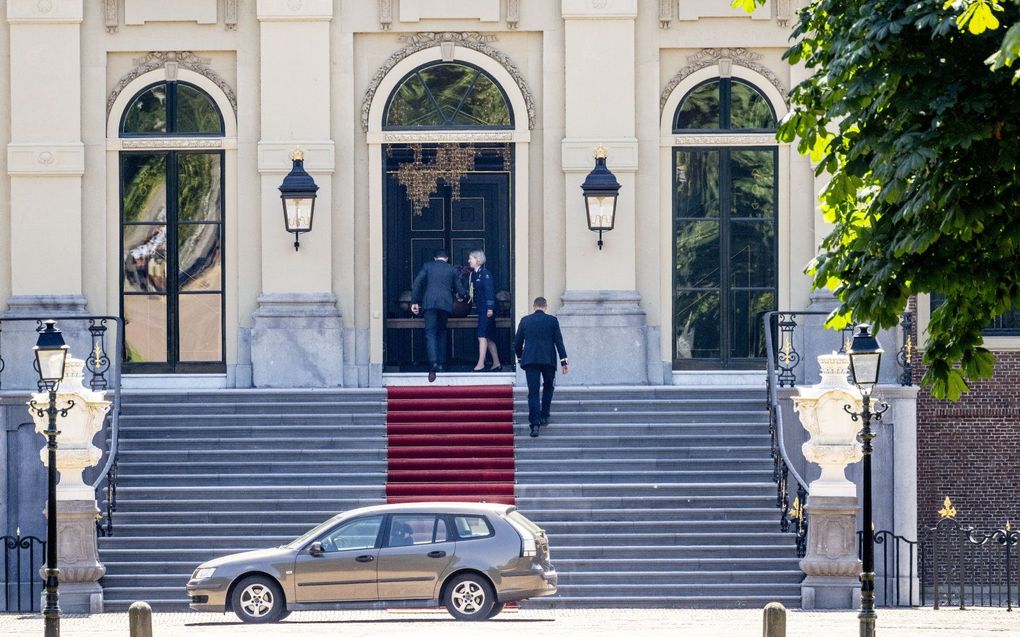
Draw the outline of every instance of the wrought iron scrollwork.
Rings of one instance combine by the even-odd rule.
[[[913,313],[908,310],[904,312],[901,323],[902,335],[902,344],[897,356],[897,361],[901,370],[899,381],[902,386],[909,386],[913,384],[912,373],[912,359],[914,347],[913,335],[914,325],[914,320]]]
[[[779,387],[794,386],[797,379],[794,371],[801,361],[801,355],[796,349],[794,343],[794,332],[797,326],[795,313],[789,314],[778,314],[779,346],[776,355],[776,362],[779,373],[777,378]]]
[[[46,541],[35,536],[23,535],[19,526],[14,536],[6,535],[0,537],[0,543],[3,547],[4,575],[3,585],[4,591],[0,598],[3,604],[0,612],[38,612],[41,597],[42,583],[38,576],[38,570],[46,553]],[[28,556],[22,556],[26,551]]]
[[[105,338],[107,327],[107,319],[89,319],[89,330],[91,337],[91,350],[85,362],[86,368],[93,374],[89,384],[93,391],[106,390],[108,386],[106,375],[110,368],[111,361],[107,353]]]

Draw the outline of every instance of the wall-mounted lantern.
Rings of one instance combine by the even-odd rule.
[[[291,152],[290,157],[293,163],[291,171],[285,178],[279,188],[281,195],[286,231],[295,235],[295,251],[299,249],[299,234],[311,231],[318,187],[311,176],[303,168],[304,154],[299,147]]]
[[[618,194],[621,187],[614,174],[607,168],[606,161],[607,153],[605,147],[599,146],[594,150],[595,166],[588,175],[581,187],[584,195],[589,230],[599,233],[598,246],[601,251],[603,245],[602,233],[614,229]]]

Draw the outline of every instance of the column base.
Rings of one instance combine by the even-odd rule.
[[[640,295],[635,291],[565,291],[562,297],[563,306],[558,315],[570,363],[570,373],[559,378],[557,382],[562,385],[646,385],[649,381],[649,366],[647,356],[647,328],[645,311],[640,307]]]
[[[59,605],[62,613],[103,613],[103,591],[98,582],[106,572],[105,566],[99,561],[95,522],[99,510],[94,498],[79,500],[57,500],[57,536],[59,580]],[[45,603],[45,590],[42,597]]]
[[[96,614],[104,612],[104,600],[103,589],[97,582],[85,583],[66,583],[61,580],[59,588],[59,606],[62,613],[71,614]],[[45,591],[42,598],[45,602]]]
[[[801,583],[803,610],[836,610],[859,609],[861,596],[860,581],[853,577],[817,577],[809,576]]]
[[[330,293],[284,293],[260,295],[258,308],[253,315],[254,322],[251,332],[251,357],[253,386],[259,388],[330,388],[343,386],[343,330],[335,296]]]

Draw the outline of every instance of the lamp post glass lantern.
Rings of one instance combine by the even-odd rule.
[[[872,492],[872,468],[873,442],[877,435],[870,423],[880,421],[889,404],[878,403],[872,411],[871,395],[878,382],[880,365],[883,350],[868,325],[862,325],[854,337],[848,355],[850,359],[851,379],[862,395],[862,410],[858,414],[849,404],[843,407],[854,421],[863,423],[857,439],[862,443],[863,459],[863,499],[862,524],[863,534],[861,588],[861,610],[859,616],[859,637],[874,637],[877,617],[875,610],[874,536]]]
[[[281,195],[286,232],[295,234],[295,251],[299,249],[299,234],[311,231],[318,187],[314,180],[303,168],[304,154],[301,149],[295,149],[291,154],[292,168],[279,188]]]
[[[589,230],[599,233],[598,246],[601,251],[603,245],[602,233],[614,229],[618,195],[621,187],[615,176],[608,168],[606,164],[607,153],[605,147],[599,146],[594,150],[595,165],[593,169],[587,176],[581,187],[585,201],[587,222]]]
[[[30,401],[29,406],[39,418],[48,417],[48,425],[46,430],[47,444],[47,483],[48,489],[47,512],[47,535],[45,581],[45,604],[43,609],[45,637],[59,637],[60,629],[59,590],[59,577],[57,547],[57,515],[56,496],[57,468],[56,464],[57,436],[56,420],[59,412],[64,418],[75,403],[71,400],[63,410],[56,407],[57,389],[63,377],[68,351],[68,347],[54,320],[47,320],[40,331],[34,351],[40,380],[40,387],[45,387],[48,392],[48,403],[45,409],[38,406],[35,400]]]

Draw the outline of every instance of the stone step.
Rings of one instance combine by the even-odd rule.
[[[235,461],[239,459],[250,459],[254,462],[266,462],[275,461],[302,465],[309,462],[350,461],[355,460],[385,462],[387,455],[385,446],[381,445],[377,448],[345,448],[340,440],[334,448],[325,447],[313,449],[296,447],[301,441],[291,441],[285,446],[261,448],[217,449],[213,448],[169,450],[164,448],[153,448],[153,444],[137,450],[130,441],[121,445],[118,452],[118,465],[140,461],[149,462],[157,461],[180,465],[196,462],[215,462],[221,459]]]
[[[612,586],[627,585],[636,586],[645,584],[654,585],[694,585],[731,584],[738,587],[747,584],[769,584],[791,586],[799,586],[804,576],[800,570],[733,570],[707,571],[700,570],[688,571],[568,571],[561,568],[556,564],[559,577],[558,583],[562,590],[569,595],[577,585],[597,585]]]
[[[164,391],[148,389],[144,390],[123,390],[122,395],[122,408],[156,404],[168,405],[175,409],[188,404],[228,403],[243,404],[257,402],[279,404],[293,404],[377,401],[384,406],[386,398],[386,390],[377,388],[370,389],[353,388],[355,389],[252,389],[168,390]]]
[[[118,471],[121,476],[132,476],[157,474],[189,475],[217,473],[231,475],[255,472],[278,475],[292,473],[296,467],[305,470],[326,473],[385,473],[387,464],[383,458],[370,460],[313,460],[285,461],[264,459],[260,460],[180,461],[126,461],[122,459],[118,461]]]
[[[278,434],[274,436],[264,435],[249,438],[216,436],[212,437],[177,437],[170,439],[131,439],[122,441],[125,450],[195,451],[202,450],[225,451],[250,450],[254,447],[261,447],[269,449],[285,448],[296,443],[307,449],[385,449],[385,433],[380,429],[380,435],[369,437],[329,438],[320,437],[296,439]]]
[[[228,499],[202,494],[206,497],[183,497],[188,493],[170,491],[145,491],[138,493],[118,491],[117,511],[114,515],[115,526],[120,513],[149,512],[187,512],[203,510],[213,513],[222,513],[270,511],[284,513],[295,511],[321,511],[324,519],[352,509],[384,503],[383,487],[379,486],[379,494],[368,494],[343,497],[337,497],[337,491],[328,488],[325,493],[318,491],[302,497],[270,498],[254,498],[241,495]]]
[[[717,571],[728,571],[733,569],[746,571],[767,570],[799,572],[799,559],[794,555],[787,557],[750,556],[714,558],[698,556],[694,557],[650,558],[633,557],[581,558],[565,558],[557,553],[553,555],[553,565],[559,573],[582,572],[597,572],[607,574],[637,571],[694,571],[710,573]]]
[[[750,454],[745,457],[713,458],[598,458],[588,459],[518,458],[516,462],[516,473],[518,477],[531,476],[536,474],[556,471],[571,475],[586,469],[598,469],[604,471],[699,471],[725,471],[735,466],[748,470],[767,471],[770,476],[773,469],[773,460]]]
[[[124,429],[120,431],[120,442],[126,443],[138,440],[158,440],[162,442],[174,442],[180,439],[211,438],[241,438],[249,440],[265,436],[272,437],[284,433],[297,439],[312,438],[328,439],[340,443],[352,437],[385,437],[385,426],[381,424],[350,424],[332,423],[316,425],[295,422],[288,424],[236,424],[210,423],[206,425],[180,425],[145,428],[140,427]],[[342,429],[343,437],[337,435]]]
[[[780,602],[787,608],[800,608],[800,587],[776,590],[769,594],[766,590],[757,595],[717,594],[665,595],[647,596],[642,594],[624,593],[614,594],[611,590],[598,595],[572,596],[560,593],[554,596],[529,599],[521,603],[521,607],[527,609],[581,608],[628,609],[657,608],[720,609],[739,609],[744,608],[759,609],[771,602]]]
[[[670,545],[651,544],[647,545],[632,544],[608,547],[596,544],[580,545],[565,547],[551,543],[551,552],[554,564],[556,560],[566,558],[570,559],[616,557],[670,559],[679,557],[718,558],[732,558],[752,555],[756,557],[789,557],[797,555],[793,535],[788,538],[788,543],[732,545],[728,544]]]
[[[681,523],[685,520],[716,523],[725,525],[740,524],[747,522],[779,525],[779,508],[774,506],[750,507],[711,507],[699,508],[695,507],[681,508],[641,508],[641,502],[631,508],[533,508],[534,501],[518,502],[518,506],[523,514],[541,526],[552,524],[569,524],[599,521],[629,523],[640,521],[650,524],[666,521]]]
[[[772,468],[742,469],[733,469],[717,468],[713,470],[639,470],[619,471],[598,466],[589,471],[574,471],[562,470],[517,472],[517,480],[520,485],[535,485],[558,482],[570,479],[600,483],[649,483],[657,480],[673,483],[695,483],[724,482],[730,480],[742,480],[763,482],[771,480]]]
[[[247,486],[233,485],[200,485],[196,486],[182,485],[164,485],[162,486],[130,486],[118,487],[118,507],[122,502],[121,497],[128,501],[146,498],[164,499],[169,495],[191,496],[201,499],[219,498],[225,501],[236,498],[245,499],[253,494],[253,490]],[[283,499],[293,497],[308,499],[321,498],[325,501],[334,500],[338,493],[362,499],[377,497],[381,499],[384,488],[383,484],[361,485],[351,485],[341,482],[312,485],[276,485],[259,487],[257,493],[269,499]]]
[[[701,533],[697,532],[627,532],[577,533],[548,531],[551,549],[557,556],[564,551],[579,547],[588,547],[595,543],[605,550],[614,547],[629,549],[638,546],[654,546],[658,548],[680,547],[689,548],[704,546],[715,546],[722,542],[734,549],[746,546],[763,546],[788,548],[793,542],[791,535],[786,533],[757,531],[736,533],[728,532]]]
[[[679,412],[666,410],[658,411],[631,411],[625,412],[608,410],[602,411],[572,411],[551,409],[551,426],[570,423],[591,424],[623,424],[631,422],[650,423],[688,423],[723,424],[745,422],[760,423],[767,426],[768,416],[764,409],[760,412],[686,411]],[[527,410],[514,412],[515,422],[527,422]]]
[[[608,496],[619,494],[625,498],[639,500],[646,495],[682,497],[705,495],[731,495],[769,497],[775,497],[776,487],[768,480],[742,482],[681,482],[611,483],[607,482],[524,484],[518,485],[517,496],[524,503],[530,498],[547,497],[557,497],[569,494],[577,498]]]
[[[518,495],[517,505],[526,515],[530,512],[546,509],[569,509],[582,510],[615,509],[624,510],[644,508],[653,505],[657,507],[679,509],[697,508],[701,509],[711,506],[719,506],[723,508],[750,508],[759,509],[773,502],[776,494],[772,492],[771,499],[756,495],[699,495],[695,496],[657,495],[642,494],[641,497],[613,496],[587,496],[582,498],[575,494],[541,495],[531,494],[525,497]]]
[[[219,486],[260,487],[264,486],[283,487],[302,485],[315,485],[320,483],[337,484],[344,484],[348,486],[369,486],[376,488],[385,483],[386,475],[384,471],[357,473],[347,472],[297,473],[223,473],[207,474],[203,473],[151,474],[119,474],[118,479],[118,488],[151,486],[196,487],[211,488]]]
[[[264,401],[242,402],[136,403],[122,403],[121,418],[134,422],[142,418],[169,414],[184,417],[203,417],[214,419],[222,415],[277,415],[294,416],[303,414],[314,415],[325,413],[348,413],[373,414],[381,417],[385,415],[385,402],[381,400],[348,400],[350,401],[292,402],[268,402]]]
[[[551,459],[563,459],[571,461],[606,459],[627,459],[636,458],[653,459],[668,458],[672,460],[697,459],[713,459],[742,458],[750,455],[759,459],[770,458],[771,447],[767,439],[764,444],[739,444],[725,443],[711,439],[705,440],[703,445],[673,445],[665,444],[659,445],[649,444],[643,440],[641,444],[615,445],[611,444],[584,446],[570,446],[566,440],[551,440],[541,436],[527,442],[519,436],[516,440],[516,456],[520,461]]]

